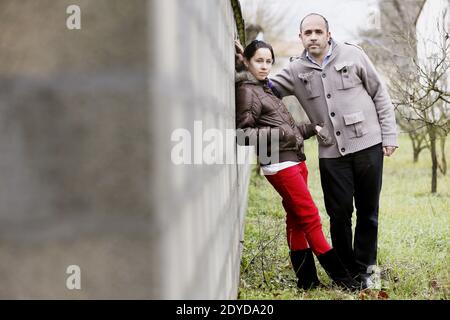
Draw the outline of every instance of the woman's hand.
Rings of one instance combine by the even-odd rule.
[[[242,54],[244,53],[244,49],[240,42],[238,42],[240,41],[236,39],[234,42],[235,42],[235,49],[237,54]]]
[[[235,40],[235,70],[238,72],[242,71],[246,69],[245,67],[244,60],[244,56],[243,54],[244,50],[242,46],[238,40]]]
[[[327,128],[323,128],[325,127],[321,124],[322,125],[316,125],[314,129],[317,133],[317,135],[319,138],[319,143],[326,146],[333,145],[334,143],[333,139],[331,137],[329,132]]]
[[[235,52],[234,56],[235,68],[236,72],[240,72],[241,71],[246,70],[244,62],[244,49],[241,44],[238,40],[234,40],[234,44]]]

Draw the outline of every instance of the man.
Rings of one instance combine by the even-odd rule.
[[[304,46],[305,50],[301,56],[293,59],[289,65],[278,75],[271,79],[273,88],[280,96],[295,95],[301,103],[311,122],[323,126],[319,139],[319,161],[322,186],[327,213],[330,217],[332,243],[342,261],[354,277],[361,281],[363,288],[370,287],[370,270],[376,265],[377,251],[378,211],[382,180],[383,156],[391,156],[397,147],[397,136],[394,109],[387,91],[375,68],[361,48],[349,43],[338,43],[331,39],[328,22],[324,17],[318,14],[309,14],[301,22],[299,36]],[[355,202],[357,218],[353,245],[352,228],[353,199]]]

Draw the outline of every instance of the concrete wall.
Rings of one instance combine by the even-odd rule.
[[[42,299],[113,298],[211,299],[236,297],[239,272],[240,244],[248,178],[248,166],[228,165],[174,165],[171,160],[171,133],[178,128],[193,129],[195,119],[203,122],[203,128],[234,128],[233,38],[236,32],[230,1],[136,0],[59,0],[22,1],[0,0],[0,7],[0,248],[0,298],[38,298]],[[81,6],[82,30],[67,30],[66,25],[66,7],[72,4]],[[81,290],[67,290],[66,267],[77,264],[81,270]],[[228,152],[235,152],[235,144]]]
[[[174,166],[169,159],[172,144],[168,143],[174,130],[182,128],[187,129],[192,135],[192,151],[199,140],[194,141],[194,121],[202,121],[203,132],[215,127],[222,132],[235,126],[234,91],[234,49],[231,45],[235,36],[235,24],[229,0],[214,1],[202,0],[188,1],[178,0],[154,1],[151,12],[159,12],[154,17],[152,30],[156,30],[153,42],[158,44],[151,54],[152,60],[151,75],[152,127],[157,128],[153,137],[157,152],[153,153],[153,163],[159,164],[159,170],[155,170],[152,181],[159,188],[154,189],[155,216],[154,233],[164,251],[158,260],[159,274],[169,274],[160,285],[160,296],[174,298],[231,298],[236,296],[239,272],[240,240],[247,193],[248,167],[235,165],[214,165],[198,164]],[[236,149],[234,144],[226,150],[235,158]]]

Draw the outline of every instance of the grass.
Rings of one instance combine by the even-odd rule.
[[[449,299],[449,256],[450,174],[438,176],[438,194],[431,195],[431,163],[429,151],[422,152],[418,163],[413,163],[411,143],[406,136],[400,138],[400,147],[392,158],[385,158],[382,197],[380,205],[378,250],[378,264],[382,271],[382,289],[385,299],[406,300]],[[250,183],[248,209],[245,224],[244,246],[241,265],[241,278],[239,292],[239,299],[334,299],[378,299],[378,293],[349,293],[330,286],[330,280],[316,260],[320,279],[328,287],[307,291],[297,289],[295,276],[291,268],[285,236],[285,214],[281,204],[281,198],[267,181],[254,170]],[[331,242],[329,234],[329,220],[324,207],[318,167],[316,142],[310,139],[304,147],[308,160],[310,190],[319,209],[326,237]],[[450,143],[447,138],[447,159],[450,159]]]

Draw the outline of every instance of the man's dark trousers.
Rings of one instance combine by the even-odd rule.
[[[368,272],[367,268],[371,265],[376,265],[377,251],[378,216],[380,192],[382,184],[383,156],[382,145],[378,144],[364,150],[338,158],[328,159],[320,159],[319,163],[321,176],[321,181],[327,213],[330,217],[330,224],[332,243],[342,261],[353,275]],[[354,244],[352,246],[352,227],[353,199],[355,200],[356,214],[356,222]]]

